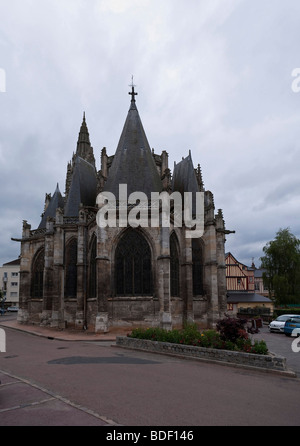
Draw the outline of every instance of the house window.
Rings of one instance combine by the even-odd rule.
[[[17,287],[18,286],[18,282],[11,282],[11,286],[13,287]]]
[[[39,299],[43,298],[43,285],[44,263],[44,258],[45,254],[44,249],[41,249],[35,257],[32,268],[31,294],[32,298],[39,298]]]
[[[17,277],[18,276],[18,272],[12,272],[11,275],[13,277]]]
[[[135,295],[151,295],[153,290],[152,277],[151,252],[148,242],[140,232],[132,229],[128,229],[119,242],[115,254],[115,283],[116,295],[122,295],[126,296]]]
[[[176,297],[174,296],[179,296],[179,261],[178,244],[176,235],[174,232],[171,234],[170,241],[170,278],[171,296]]]
[[[65,297],[76,297],[77,291],[77,239],[72,239],[68,244],[66,248],[66,276],[65,293]]]

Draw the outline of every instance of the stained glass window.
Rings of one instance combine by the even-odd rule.
[[[202,247],[200,242],[199,239],[193,238],[192,241],[192,251],[193,273],[193,294],[194,296],[203,294],[203,260]]]
[[[170,278],[171,296],[176,297],[174,296],[179,296],[179,259],[178,244],[176,235],[174,232],[171,234],[170,241],[170,273],[171,277]]]
[[[96,264],[97,246],[97,242],[96,237],[94,237],[92,243],[90,252],[89,273],[89,297],[91,298],[96,297]]]
[[[44,264],[45,250],[41,249],[36,255],[33,262],[32,271],[31,292],[32,299],[33,298],[43,298],[43,284]]]
[[[120,240],[116,250],[115,259],[115,274],[116,294],[125,296],[136,295],[151,295],[153,291],[152,276],[151,253],[149,245],[141,233],[132,229],[128,229]]]
[[[66,248],[66,253],[65,257],[66,261],[65,272],[66,270],[65,289],[65,297],[76,297],[77,291],[77,239],[72,239],[68,244]]]

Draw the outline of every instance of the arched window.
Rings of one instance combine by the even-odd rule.
[[[77,291],[77,239],[72,239],[67,245],[66,249],[65,262],[65,269],[66,273],[65,284],[65,297],[76,297]]]
[[[34,298],[43,298],[43,284],[44,266],[45,250],[41,249],[36,255],[33,261],[32,270],[31,291],[31,297]]]
[[[171,296],[176,297],[174,296],[179,296],[179,259],[178,244],[176,235],[174,232],[171,234],[170,241],[170,280]]]
[[[192,252],[193,274],[193,294],[194,296],[203,294],[203,260],[202,247],[200,242],[199,239],[193,238],[192,241]]]
[[[96,297],[96,266],[97,246],[97,241],[96,237],[93,237],[93,239],[90,252],[89,265],[89,297],[91,298]]]
[[[151,295],[153,291],[152,276],[151,253],[148,243],[140,232],[132,229],[128,229],[119,242],[115,254],[115,277],[116,295],[122,295],[126,296],[135,295]]]

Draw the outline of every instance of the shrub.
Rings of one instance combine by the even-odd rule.
[[[265,341],[255,341],[253,345],[242,325],[240,319],[232,321],[229,317],[218,322],[220,331],[212,330],[205,330],[200,332],[195,324],[186,324],[182,330],[174,329],[170,331],[155,327],[145,328],[134,328],[131,333],[127,335],[129,337],[162,342],[166,342],[210,348],[242,351],[252,353],[267,354],[268,350]]]
[[[268,349],[265,341],[263,340],[259,341],[255,340],[254,342],[254,346],[252,348],[252,353],[261,354],[265,355],[266,354],[268,353]]]
[[[216,327],[220,334],[222,340],[226,341],[230,341],[236,344],[236,340],[240,338],[247,339],[248,335],[244,327],[244,326],[247,321],[246,319],[234,318],[227,317],[218,321]]]

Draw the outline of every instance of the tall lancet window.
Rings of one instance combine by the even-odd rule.
[[[93,237],[93,238],[90,251],[89,266],[89,289],[88,293],[90,298],[96,297],[96,266],[97,246],[97,241],[96,237]]]
[[[65,297],[71,297],[75,298],[77,293],[77,239],[73,239],[66,245],[65,264],[65,270],[66,274],[65,279]]]
[[[36,255],[33,261],[32,268],[31,292],[31,297],[34,298],[43,298],[43,284],[44,266],[45,250],[41,249]]]
[[[180,295],[179,294],[179,256],[178,243],[177,238],[175,233],[173,232],[170,237],[170,280],[171,296],[175,297]]]
[[[141,233],[132,229],[128,229],[119,242],[115,254],[115,283],[116,295],[130,296],[134,295],[136,296],[151,295],[153,291],[151,256],[151,251],[148,243]]]
[[[194,296],[203,294],[203,256],[202,247],[201,243],[199,239],[193,238],[192,241],[192,251],[193,273],[193,294]]]

